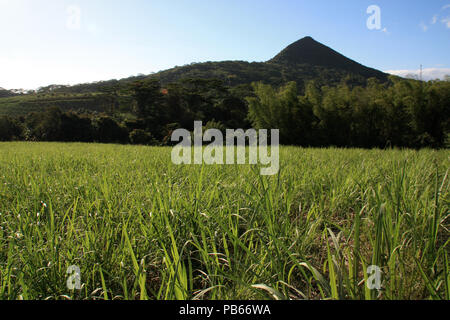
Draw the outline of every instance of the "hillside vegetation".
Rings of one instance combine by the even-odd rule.
[[[193,63],[189,65],[178,67],[145,76],[145,75],[118,80],[114,80],[70,86],[54,85],[40,88],[37,93],[28,94],[23,97],[17,97],[19,94],[10,91],[0,90],[0,115],[24,115],[29,112],[43,110],[49,105],[54,105],[65,109],[69,106],[73,109],[85,109],[97,111],[105,111],[109,110],[104,101],[92,98],[92,95],[120,90],[126,95],[129,85],[135,81],[149,79],[158,79],[163,87],[186,79],[215,79],[220,80],[227,86],[249,85],[253,82],[261,82],[275,86],[279,86],[292,81],[296,82],[301,92],[308,81],[315,80],[318,84],[334,86],[344,80],[353,85],[365,85],[367,79],[373,77],[383,82],[387,81],[387,75],[379,71],[365,67],[343,56],[309,37],[305,37],[289,46],[273,59],[267,62],[226,61],[218,62]],[[15,96],[14,100],[1,98]],[[79,94],[84,94],[84,98],[79,98]],[[48,96],[52,96],[51,100]]]

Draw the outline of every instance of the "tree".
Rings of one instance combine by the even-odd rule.
[[[299,99],[296,82],[291,82],[277,90],[268,85],[257,83],[253,85],[255,97],[248,97],[247,101],[249,105],[249,118],[256,129],[280,129],[280,140],[282,144],[305,145],[310,144],[310,134],[313,115],[311,105],[304,99]]]
[[[147,80],[137,81],[132,84],[132,89],[134,93],[134,97],[137,103],[137,112],[139,117],[146,118],[150,118],[154,121],[157,121],[159,117],[161,117],[163,111],[161,105],[163,96],[161,92],[161,86],[159,81],[155,79],[151,79]]]
[[[7,117],[0,117],[0,141],[4,141],[19,140],[23,137],[23,129],[19,122],[17,120]]]
[[[54,106],[46,109],[46,111],[39,113],[32,113],[28,115],[25,121],[26,125],[30,132],[30,138],[35,139],[39,141],[62,141],[62,129],[61,120],[62,112],[60,108]]]
[[[62,130],[61,134],[61,141],[74,142],[89,142],[93,141],[94,130],[92,124],[91,119],[86,116],[80,116],[73,112],[70,112],[61,114],[61,126]]]
[[[110,117],[106,116],[102,116],[99,118],[95,119],[94,124],[95,135],[94,136],[96,141],[106,143],[127,143],[129,140],[129,135],[127,130],[123,127],[118,124],[115,120]]]
[[[152,137],[151,133],[149,133],[143,130],[139,129],[135,129],[130,133],[129,138],[130,136],[130,141],[132,144],[143,145],[156,145],[157,141]]]

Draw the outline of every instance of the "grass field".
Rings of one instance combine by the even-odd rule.
[[[449,181],[450,151],[308,149],[281,147],[279,176],[260,177],[258,166],[243,165],[203,166],[175,166],[170,161],[171,148],[84,144],[22,143],[0,143],[0,299],[446,299],[450,299],[449,248]],[[381,267],[382,290],[370,290],[365,282],[372,279],[366,270],[371,264]],[[81,272],[81,290],[68,290],[66,268],[77,265]]]

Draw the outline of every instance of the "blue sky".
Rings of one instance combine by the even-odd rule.
[[[450,72],[450,0],[409,1],[361,0],[330,1],[278,0],[172,0],[168,1],[140,0],[0,0],[0,87],[29,89],[51,84],[71,84],[125,77],[141,73],[145,74],[193,62],[232,60],[267,61],[289,44],[305,36],[310,36],[364,65],[400,74],[413,72],[423,65],[427,78]],[[366,9],[371,5],[377,5],[381,10],[381,30],[368,30],[366,22],[369,16]]]

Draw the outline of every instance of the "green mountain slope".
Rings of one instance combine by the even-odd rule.
[[[291,81],[297,82],[300,86],[309,80],[316,80],[325,85],[333,85],[347,78],[355,84],[364,85],[367,79],[373,77],[383,81],[387,81],[387,74],[371,68],[366,67],[346,57],[309,37],[305,37],[287,47],[271,60],[259,63],[252,63],[241,61],[208,62],[173,68],[150,76],[160,79],[163,84],[173,82],[183,78],[218,78],[230,85],[246,84],[256,81],[260,81],[274,85],[279,85]]]
[[[184,79],[194,78],[213,79],[221,79],[226,85],[233,86],[260,81],[267,84],[278,86],[291,81],[296,81],[301,91],[307,81],[315,80],[319,84],[332,86],[344,80],[353,85],[365,85],[368,78],[374,77],[383,82],[388,80],[388,75],[380,71],[366,67],[350,59],[309,37],[305,37],[287,47],[272,59],[266,62],[225,61],[219,62],[204,62],[177,67],[146,76],[131,77],[119,80],[113,80],[70,86],[50,86],[41,89],[38,95],[28,95],[11,98],[8,92],[4,91],[4,99],[0,94],[0,114],[23,114],[30,110],[36,110],[50,105],[54,105],[73,108],[86,108],[101,111],[103,107],[95,104],[98,100],[91,97],[87,100],[78,98],[80,94],[95,95],[100,92],[104,92],[113,87],[117,90],[125,90],[131,82],[147,78],[157,78],[164,85]],[[64,100],[70,100],[70,103],[65,103]],[[45,99],[40,98],[44,93]],[[49,100],[48,95],[53,96]]]

